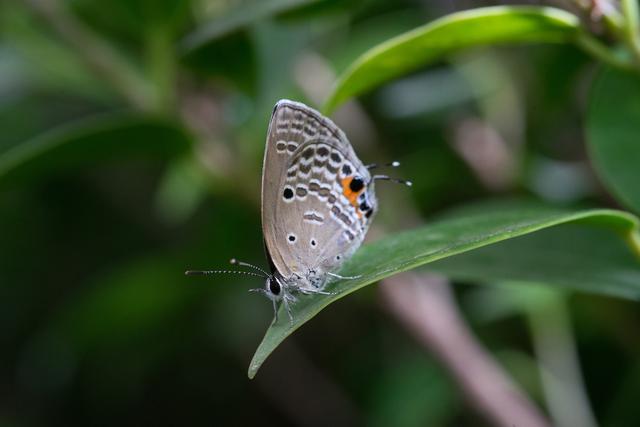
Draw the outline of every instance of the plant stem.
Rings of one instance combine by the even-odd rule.
[[[612,6],[611,9],[603,12],[603,19],[606,25],[611,32],[616,33],[620,33],[623,29],[623,24],[624,20],[621,14]]]
[[[621,4],[624,17],[624,33],[627,45],[634,55],[637,62],[640,62],[640,27],[637,0],[621,0]]]
[[[594,20],[601,17],[608,29],[614,34],[621,34],[623,31],[624,21],[623,17],[614,4],[613,4],[608,0],[588,0],[586,3],[578,0],[574,0],[575,5],[580,9],[585,10]]]
[[[608,47],[604,45],[585,31],[581,31],[576,40],[577,45],[590,55],[605,63],[614,67],[626,70],[634,70],[635,66],[633,62],[627,59],[618,56]]]
[[[407,328],[423,346],[427,347],[438,360],[446,367],[467,397],[470,404],[496,427],[547,427],[551,425],[537,408],[494,360],[470,332],[456,307],[446,280],[438,276],[417,275],[412,273],[405,273],[385,279],[380,289],[387,307]]]
[[[529,309],[527,317],[531,328],[534,347],[538,362],[540,366],[542,385],[545,391],[547,406],[554,422],[557,427],[593,427],[597,426],[585,389],[585,385],[580,369],[580,365],[567,307],[562,295],[555,292],[550,292],[545,305]]]
[[[154,109],[161,114],[168,114],[175,111],[175,83],[176,65],[170,27],[157,23],[148,28],[146,35],[146,46],[149,74],[155,86],[155,90]]]
[[[73,16],[65,11],[57,0],[27,0],[26,4],[52,27],[61,38],[78,52],[80,58],[103,80],[135,107],[145,110],[151,106],[152,92],[147,82],[131,64],[118,54],[112,47]]]
[[[636,257],[640,259],[640,232],[636,229],[633,230],[633,231],[629,233],[627,237],[627,241],[633,252]]]

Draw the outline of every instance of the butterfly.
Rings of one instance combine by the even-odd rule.
[[[186,271],[188,275],[233,272],[262,276],[266,278],[264,287],[252,290],[262,293],[272,300],[277,322],[278,304],[282,302],[292,322],[291,304],[297,301],[296,295],[329,294],[324,287],[333,279],[357,279],[336,274],[342,265],[360,246],[378,209],[378,202],[375,195],[375,180],[390,180],[411,186],[411,182],[392,178],[385,175],[372,175],[370,171],[379,165],[373,164],[365,166],[357,156],[343,131],[328,118],[302,103],[283,99],[276,103],[272,113],[267,134],[262,176],[261,218],[265,250],[271,273],[247,263],[233,260],[233,264],[254,268],[262,274],[245,271]],[[398,166],[399,162],[392,162],[388,166]]]

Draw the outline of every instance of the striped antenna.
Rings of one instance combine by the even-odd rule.
[[[240,274],[254,276],[264,278],[263,275],[252,272],[243,271],[237,270],[189,270],[185,271],[185,276],[201,276],[217,274]]]
[[[383,167],[398,167],[400,166],[400,162],[398,161],[394,161],[392,162],[386,163],[381,165],[376,163],[369,164],[365,166],[369,170],[378,168]]]
[[[411,181],[394,178],[390,177],[386,175],[374,175],[371,180],[384,180],[389,181],[408,186],[412,186],[412,182]]]
[[[229,261],[233,265],[237,265],[249,267],[254,269],[263,273],[265,277],[271,277],[271,275],[261,268],[252,264],[237,260],[237,259],[234,258]]]

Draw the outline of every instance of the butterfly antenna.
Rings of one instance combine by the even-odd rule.
[[[237,260],[237,259],[234,258],[230,260],[231,265],[236,265],[248,267],[253,268],[253,269],[261,272],[264,276],[268,278],[272,276],[272,275],[268,273],[263,269],[259,267],[252,264]]]
[[[411,181],[394,178],[390,177],[386,175],[374,175],[371,180],[384,180],[389,181],[408,186],[412,186],[412,182]]]
[[[240,274],[253,276],[260,277],[264,277],[263,275],[251,272],[235,270],[189,270],[185,271],[185,275],[190,276],[200,276],[218,274]]]
[[[395,161],[387,163],[381,165],[376,163],[369,164],[365,166],[366,168],[370,170],[375,169],[382,167],[398,167],[400,166],[400,162],[398,161]]]

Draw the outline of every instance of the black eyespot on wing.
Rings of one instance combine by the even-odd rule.
[[[371,208],[366,202],[362,202],[359,206],[360,210],[364,212],[370,210]]]
[[[283,195],[285,199],[290,200],[292,197],[293,199],[294,194],[293,190],[290,188],[285,188]]]
[[[346,164],[345,163],[342,167],[342,171],[343,175],[347,176],[351,174],[352,172],[352,170],[350,166]]]
[[[362,178],[358,176],[357,176],[353,178],[349,184],[349,186],[350,190],[354,192],[358,192],[364,188],[364,182]]]
[[[296,240],[296,236],[291,234],[291,235],[288,236],[288,239],[290,242],[294,242]]]
[[[314,246],[315,247],[317,243],[315,239],[312,239],[310,242],[311,246]]]
[[[373,213],[373,209],[368,210],[365,214],[365,217],[368,218],[370,218]]]

